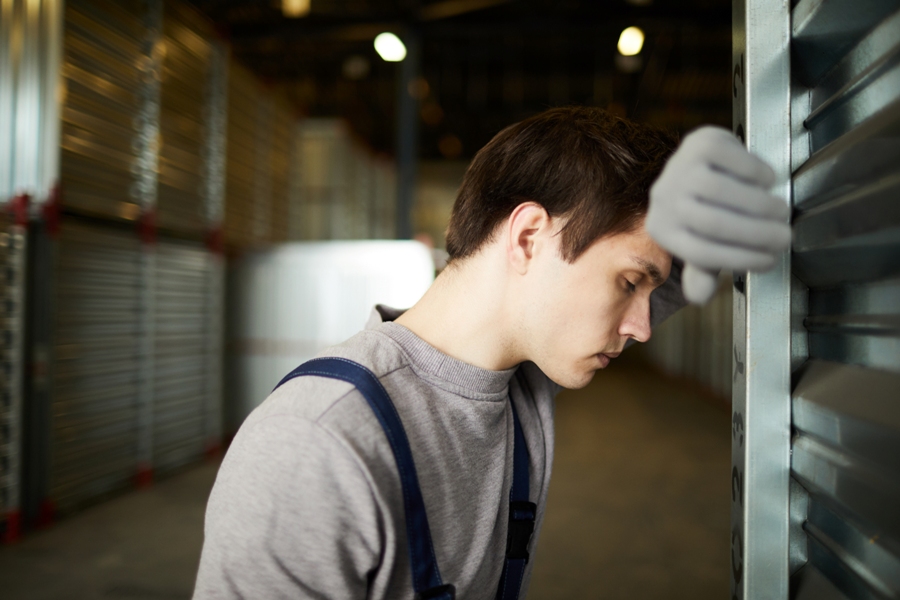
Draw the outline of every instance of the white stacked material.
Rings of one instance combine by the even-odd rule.
[[[264,399],[281,378],[296,366],[328,347],[349,338],[363,328],[373,306],[377,303],[398,307],[409,307],[421,297],[433,281],[434,267],[429,249],[414,241],[350,241],[346,242],[292,243],[244,256],[235,266],[232,281],[232,313],[236,355],[232,400],[235,405],[232,417],[241,420]]]

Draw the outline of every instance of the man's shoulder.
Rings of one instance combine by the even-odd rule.
[[[272,392],[261,405],[256,408],[246,420],[245,426],[251,426],[255,423],[276,416],[293,417],[305,420],[318,421],[336,405],[352,396],[359,396],[353,385],[344,381],[314,376],[301,376],[288,381]],[[407,359],[399,346],[387,336],[373,328],[358,333],[343,343],[328,348],[319,353],[317,357],[338,357],[353,361],[367,368],[380,379],[407,365]]]

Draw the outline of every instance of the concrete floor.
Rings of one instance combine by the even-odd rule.
[[[128,493],[62,520],[50,529],[30,534],[17,544],[0,548],[0,599],[9,600],[179,600],[191,597],[202,541],[202,527],[206,501],[219,464],[207,463],[160,482],[149,488]]]
[[[625,361],[600,374],[586,390],[563,393],[558,400],[556,462],[545,523],[537,553],[529,600],[610,599],[717,599],[727,597],[729,558],[729,424],[727,410]],[[190,598],[201,545],[203,512],[217,465],[205,464],[141,491],[129,493],[64,520],[51,529],[31,534],[14,546],[0,547],[0,596],[5,600],[169,600]]]
[[[645,600],[718,600],[729,596],[730,554],[730,423],[727,405],[697,395],[633,363],[623,362],[601,372],[585,390],[563,392],[558,398],[556,418],[556,457],[545,522],[535,556],[535,569],[528,600],[640,599]]]

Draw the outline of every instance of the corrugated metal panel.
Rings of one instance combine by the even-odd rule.
[[[210,255],[200,244],[161,240],[155,250],[153,395],[153,466],[159,472],[185,465],[203,455],[207,436],[205,421],[209,378],[214,375],[209,372],[210,338],[207,290],[211,276]]]
[[[198,13],[178,2],[166,2],[163,23],[164,58],[161,83],[159,169],[157,208],[157,223],[160,228],[201,234],[205,229],[206,217],[203,205],[204,193],[206,120],[209,116],[206,111],[213,51],[211,28]]]
[[[798,345],[810,359],[794,374],[792,475],[810,494],[805,525],[809,565],[798,574],[798,598],[900,598],[900,419],[900,144],[900,12],[896,2],[885,0],[815,2],[803,0],[794,8],[793,116],[795,232],[794,249],[795,294],[802,295],[804,337]],[[824,576],[816,587],[806,582],[818,576]]]
[[[50,493],[59,508],[64,511],[130,483],[137,470],[137,402],[140,379],[141,248],[136,234],[114,228],[69,222],[63,224],[59,235],[56,274],[57,282],[52,414]]]
[[[139,212],[132,170],[135,160],[136,117],[139,113],[143,53],[142,44],[146,36],[144,3],[139,0],[71,0],[66,2],[63,75],[65,79],[66,91],[62,120],[61,176],[65,188],[64,203],[70,209],[112,218],[136,218]]]
[[[0,325],[0,419],[0,530],[4,529],[7,539],[14,539],[18,532],[21,507],[22,429],[24,350],[25,275],[26,229],[14,223],[7,214],[0,213]]]

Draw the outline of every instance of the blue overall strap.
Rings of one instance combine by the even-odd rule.
[[[405,515],[413,584],[417,600],[455,600],[455,588],[450,584],[443,584],[438,568],[424,504],[408,439],[397,411],[388,394],[376,376],[364,366],[344,358],[318,358],[306,362],[284,377],[277,387],[292,379],[302,376],[317,376],[341,380],[353,384],[367,401],[388,438],[399,471],[404,499]]]
[[[506,558],[496,598],[500,600],[518,600],[520,590],[529,556],[528,547],[535,525],[537,508],[535,503],[529,502],[529,456],[523,432],[517,412],[510,398],[514,422],[514,452],[513,479],[510,491],[510,500]]]

